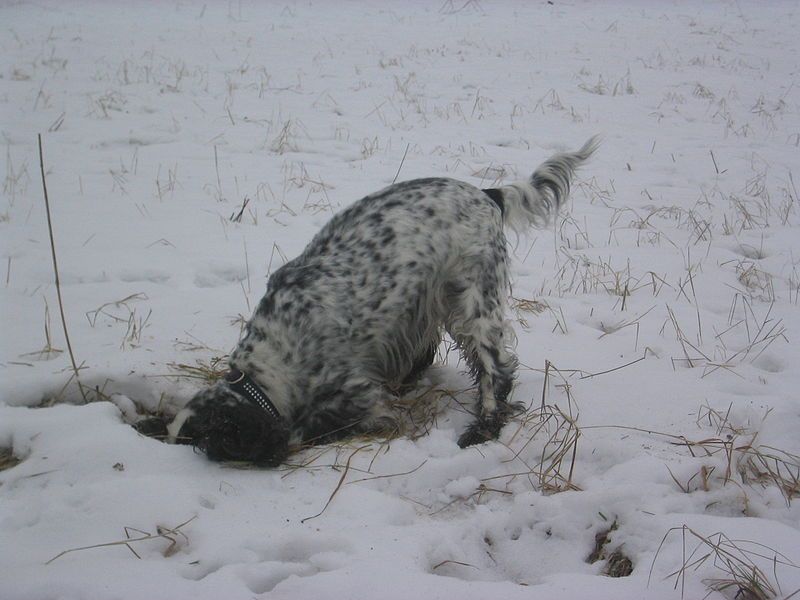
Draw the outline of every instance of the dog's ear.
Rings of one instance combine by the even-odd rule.
[[[242,461],[265,467],[276,467],[288,457],[290,432],[284,420],[275,421],[260,408],[245,402],[240,401],[235,403],[226,403],[209,406],[193,407],[194,413],[182,427],[180,437],[187,437],[192,445],[205,453],[211,461]]]

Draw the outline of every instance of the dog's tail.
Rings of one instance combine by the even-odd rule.
[[[503,214],[504,223],[519,234],[530,227],[546,227],[565,202],[569,194],[571,182],[574,173],[594,152],[600,144],[600,138],[594,135],[577,151],[557,154],[548,159],[537,168],[528,180],[513,183],[502,187],[483,190],[498,204]]]

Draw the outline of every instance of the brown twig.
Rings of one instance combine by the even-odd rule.
[[[133,551],[130,544],[134,542],[146,541],[160,538],[170,540],[171,544],[168,550],[174,546],[176,541],[168,535],[180,534],[183,535],[180,529],[198,517],[194,516],[173,528],[168,528],[159,526],[157,529],[157,534],[146,534],[136,538],[127,537],[128,532],[126,527],[126,539],[110,542],[68,549],[61,552],[46,562],[45,565],[49,565],[59,558],[69,553],[97,548],[124,545]]]

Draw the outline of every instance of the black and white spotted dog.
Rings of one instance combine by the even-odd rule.
[[[416,378],[432,361],[445,331],[456,343],[475,380],[478,391],[476,418],[457,441],[462,448],[496,438],[511,412],[508,399],[518,359],[509,351],[504,310],[509,281],[505,225],[517,230],[547,224],[567,199],[573,173],[595,150],[599,142],[593,137],[578,152],[557,154],[539,166],[528,180],[486,191],[450,178],[419,179],[396,184],[362,199],[332,218],[297,257],[270,276],[267,289],[229,361],[230,371],[225,379],[195,395],[167,428],[170,439],[191,443],[214,460],[243,460],[270,467],[286,459],[291,444],[326,442],[347,435],[385,429],[393,423],[390,402],[399,386]]]

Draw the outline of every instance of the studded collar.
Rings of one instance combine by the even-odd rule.
[[[280,413],[272,403],[266,394],[256,382],[252,378],[235,368],[231,368],[225,375],[225,381],[231,389],[244,397],[249,401],[264,410],[272,419],[276,421],[280,420]]]

